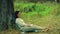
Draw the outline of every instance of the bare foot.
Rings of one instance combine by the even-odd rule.
[[[49,30],[51,29],[47,28],[46,27],[45,32],[49,32]]]

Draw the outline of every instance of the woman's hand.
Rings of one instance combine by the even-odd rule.
[[[28,24],[26,25],[30,27],[32,25]]]
[[[30,23],[27,24],[29,27],[32,26],[34,25]]]

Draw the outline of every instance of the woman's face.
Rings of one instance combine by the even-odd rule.
[[[18,18],[20,18],[20,12],[17,14]]]

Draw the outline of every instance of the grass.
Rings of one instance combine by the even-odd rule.
[[[37,7],[35,7],[36,8],[36,11],[35,12],[33,11],[33,12],[25,13],[25,12],[23,12],[21,13],[21,17],[26,23],[31,23],[36,25],[38,25],[43,27],[46,27],[48,25],[50,26],[51,30],[50,32],[39,32],[39,33],[31,33],[31,34],[60,34],[59,32],[60,32],[60,27],[59,27],[60,25],[59,24],[60,24],[60,10],[59,10],[60,8],[59,9],[60,5],[58,3],[43,3],[42,5],[41,3],[38,4],[38,3],[36,4]],[[39,14],[39,12],[42,14]],[[39,8],[40,6],[41,8]],[[40,11],[42,11],[41,13]],[[44,12],[46,12],[45,14]],[[43,16],[41,17],[41,16]],[[38,8],[37,7],[38,7]],[[45,9],[44,8],[45,8]],[[44,11],[43,11],[44,10]],[[47,13],[48,13],[48,14]],[[46,14],[47,14],[47,15]]]
[[[21,13],[21,17],[26,23],[32,23],[32,24],[39,25],[39,26],[46,27],[48,25],[50,26],[50,29],[52,29],[49,32],[38,32],[38,33],[34,33],[34,32],[29,34],[60,34],[60,4],[57,3],[50,3],[49,1],[48,3],[43,3],[43,4],[39,3],[36,4],[37,7],[35,7],[36,9],[35,13],[33,9],[32,12],[28,12],[28,13],[23,12]],[[20,10],[21,9],[22,12],[24,10],[24,7],[30,6],[31,7],[34,3],[26,3],[25,5],[24,3],[20,3],[18,4],[18,3],[15,3],[14,7],[15,6],[15,11],[19,9]],[[5,31],[0,32],[0,34],[20,34],[20,32],[18,30],[12,29],[12,30],[5,30]],[[43,12],[41,12],[42,14],[40,15],[40,13],[39,12],[40,10],[42,11],[42,10],[44,10]],[[46,12],[47,15],[45,15],[44,11]],[[41,8],[37,8],[37,7],[41,7]],[[46,10],[42,9],[45,8]],[[42,7],[44,7],[42,8]],[[43,16],[41,17],[41,16]],[[21,6],[21,7],[20,6]],[[20,8],[19,8],[20,7]],[[39,9],[40,9],[40,10]],[[48,13],[48,14],[47,13]],[[28,34],[28,33],[27,33]]]
[[[42,17],[38,16],[32,17],[31,19],[25,18],[27,17],[23,18],[22,18],[27,24],[28,22],[33,24],[42,26],[43,27],[47,27],[45,26],[49,25],[51,30],[48,32],[43,32],[33,33],[35,32],[29,34],[60,34],[60,16],[49,15],[49,16]],[[18,34],[22,33],[17,30],[13,29],[14,30],[2,31],[1,34]],[[28,33],[27,32],[27,34],[28,34]]]
[[[36,13],[37,14],[41,15],[41,16],[44,16],[47,15],[51,11],[51,6],[48,5],[46,4],[37,3],[35,4],[35,3],[17,3],[15,2],[14,6],[16,9],[15,9],[15,12],[17,10],[21,11],[21,12],[31,12],[27,14],[30,14],[29,16],[31,15],[32,16]],[[31,14],[30,13],[31,13]]]

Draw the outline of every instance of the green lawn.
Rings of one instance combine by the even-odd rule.
[[[31,6],[35,4],[33,3],[14,3],[14,5],[15,11],[19,9],[21,12],[22,10],[21,17],[26,23],[30,23],[44,27],[48,26],[49,24],[50,30],[49,32],[43,32],[33,33],[35,32],[29,34],[60,34],[60,4],[56,3],[52,3],[48,2],[45,3],[36,3],[36,5],[35,10],[36,8],[35,12],[33,9],[32,12],[25,13],[24,10],[25,7],[28,7],[32,9],[31,7],[33,7]],[[14,30],[8,31],[10,30],[6,31],[2,31],[1,34],[19,34],[20,32],[16,30],[12,29]]]
[[[51,30],[50,32],[39,32],[39,33],[31,33],[31,34],[60,34],[60,27],[59,27],[60,25],[59,25],[60,24],[60,5],[58,3],[50,3],[48,2],[48,3],[43,3],[42,5],[41,3],[36,3],[36,6],[35,9],[36,9],[36,11],[32,10],[32,12],[28,12],[28,13],[23,12],[21,14],[21,17],[26,23],[31,23],[36,25],[38,25],[43,27],[45,27],[49,25]],[[26,4],[26,6],[30,5],[30,7],[35,3],[31,3],[29,4],[29,3]],[[24,4],[24,3],[22,5]],[[41,7],[39,8],[39,7]],[[41,12],[39,13],[39,12]],[[23,6],[22,6],[23,7]],[[37,8],[38,7],[38,8]],[[45,8],[45,9],[44,8]],[[41,13],[41,14],[40,14]]]
[[[34,32],[29,34],[60,34],[60,16],[56,16],[50,15],[49,16],[41,17],[40,16],[32,17],[31,19],[25,18],[27,17],[21,19],[25,19],[24,20],[27,24],[28,22],[33,24],[38,25],[45,27],[48,25],[49,25],[50,29],[50,31],[48,32],[40,32],[36,33]],[[0,34],[18,34],[22,33],[17,30],[13,29],[14,30],[10,30],[6,31],[8,30],[0,32]],[[28,33],[27,32],[27,34],[28,34]]]

